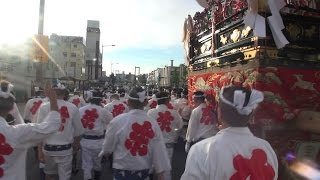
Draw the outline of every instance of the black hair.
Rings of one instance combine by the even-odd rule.
[[[188,91],[189,90],[185,89],[182,91],[183,96],[182,94],[182,97],[187,99],[188,97]]]
[[[14,97],[13,99],[10,95],[8,98],[0,97],[0,111],[3,112],[9,112],[13,109],[14,103]]]
[[[233,107],[227,104],[220,100],[219,103],[220,110],[223,120],[227,122],[229,126],[234,127],[245,127],[247,126],[250,119],[252,113],[248,115],[243,115],[238,113],[238,111]],[[239,90],[245,93],[246,94],[246,98],[243,107],[247,106],[249,102],[251,94],[251,91],[243,87],[237,86],[229,86],[231,87],[227,87],[224,89],[223,96],[224,98],[232,103],[233,103],[234,96],[234,92]]]
[[[157,101],[158,105],[164,104],[168,103],[169,99],[170,101],[169,97],[169,93],[165,92],[159,92],[156,94],[156,98],[162,98],[158,100]],[[168,98],[165,98],[166,97]]]
[[[139,98],[139,95],[136,93],[142,92],[145,90],[141,87],[135,87],[130,91],[129,96],[131,96],[128,99],[128,104],[130,108],[135,109],[141,109],[147,104],[146,102],[146,98],[144,102],[140,102],[139,100],[131,99],[130,98],[131,97],[135,98]]]
[[[125,89],[121,88],[119,90],[118,88],[118,93],[120,97],[124,97],[125,95]]]
[[[200,96],[198,97],[194,97],[194,101],[199,102],[197,103],[201,103],[205,102],[205,99],[204,92],[200,91],[197,91],[192,94],[195,96]]]
[[[88,101],[92,104],[94,104],[99,106],[101,102],[103,97],[103,93],[99,91],[95,90],[93,91],[92,92],[92,98]]]

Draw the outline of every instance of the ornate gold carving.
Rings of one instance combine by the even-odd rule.
[[[220,61],[218,60],[220,59],[214,59],[216,60],[208,61],[207,63],[207,67],[212,67],[218,65]]]
[[[201,46],[201,53],[204,53],[211,50],[212,45],[211,40],[206,42]]]
[[[305,34],[307,35],[305,36],[311,38],[315,33],[316,35],[316,28],[314,25],[309,28],[311,29],[306,29],[305,31],[306,33]]]
[[[251,31],[251,27],[248,26],[242,30],[242,35],[241,33],[242,37],[247,37],[250,31]]]
[[[289,33],[290,33],[290,37],[295,40],[296,38],[297,40],[298,36],[301,32],[301,30],[297,24],[294,24],[290,23],[286,28]]]
[[[226,45],[228,38],[226,37],[223,36],[225,35],[220,35],[220,42],[224,45]]]
[[[230,36],[230,38],[233,42],[237,42],[239,40],[240,36],[240,31],[237,29],[236,28]]]

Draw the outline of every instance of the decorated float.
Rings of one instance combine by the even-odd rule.
[[[279,179],[299,179],[299,177],[287,170],[289,163],[287,158],[289,153],[297,159],[308,159],[319,164],[320,160],[320,59],[320,0],[196,0],[205,10],[196,13],[192,18],[191,14],[185,19],[183,40],[188,68],[188,89],[190,94],[196,90],[202,90],[211,95],[218,101],[218,95],[221,87],[232,84],[260,90],[264,92],[265,100],[255,112],[251,125],[251,129],[256,135],[269,141],[275,150],[279,158]]]

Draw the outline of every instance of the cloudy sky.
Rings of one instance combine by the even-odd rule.
[[[146,73],[158,67],[162,67],[170,64],[170,60],[174,59],[174,66],[183,63],[183,52],[181,40],[182,36],[182,27],[185,17],[189,14],[193,15],[197,11],[202,9],[195,0],[109,0],[46,0],[45,9],[45,21],[44,34],[49,35],[53,33],[60,35],[82,36],[85,37],[87,20],[100,20],[101,42],[105,45],[115,44],[115,47],[105,47],[103,61],[105,70],[110,74],[111,63],[114,70],[129,72],[133,73],[135,65],[141,67],[141,73]],[[0,14],[1,20],[0,39],[0,43],[19,43],[25,38],[37,33],[38,10],[39,0],[12,0],[0,2]]]

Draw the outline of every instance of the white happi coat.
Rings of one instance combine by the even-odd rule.
[[[141,170],[150,169],[154,167],[156,172],[158,173],[171,170],[171,165],[166,150],[161,130],[155,120],[151,120],[145,111],[136,109],[128,111],[130,112],[118,116],[111,121],[107,128],[106,134],[101,154],[109,154],[113,152],[113,168],[123,170]]]
[[[251,179],[260,179],[277,180],[278,174],[278,164],[276,155],[272,148],[268,142],[254,136],[247,127],[232,127],[221,130],[213,137],[204,140],[191,147],[187,158],[185,171],[180,180],[228,180]]]
[[[112,119],[112,114],[105,109],[100,106],[98,106],[94,104],[89,104],[79,109],[81,121],[84,129],[84,135],[97,136],[103,135],[106,128],[109,123]],[[103,141],[103,139],[95,140],[90,140],[82,138],[81,141],[81,146],[83,146],[92,149],[101,149]]]
[[[75,137],[82,135],[84,130],[80,120],[80,114],[78,108],[74,105],[73,104],[60,99],[58,101],[58,105],[60,113],[61,122],[60,126],[59,131],[55,133],[49,137],[44,141],[44,144],[55,145],[65,145],[73,143]],[[44,118],[49,111],[50,106],[50,102],[47,102],[40,107],[38,116],[37,121],[38,123],[42,122]],[[69,148],[71,149],[60,151],[48,151],[44,150],[44,154],[51,156],[62,156],[71,155],[72,153],[72,148]]]
[[[175,143],[178,137],[178,130],[182,129],[183,124],[182,120],[180,116],[176,110],[169,109],[166,105],[162,104],[160,105],[156,105],[158,106],[154,109],[149,110],[147,114],[158,123],[163,134],[163,136],[165,143]]]
[[[60,126],[60,117],[58,112],[51,111],[47,113],[46,117],[41,124],[21,124],[13,126],[8,125],[4,118],[0,116],[0,147],[1,151],[0,153],[0,157],[4,158],[4,162],[0,166],[0,171],[3,171],[0,174],[0,179],[9,180],[26,180],[26,156],[28,148],[35,146],[42,141],[42,140],[58,130]]]
[[[152,97],[148,102],[148,104],[144,107],[146,108],[144,108],[147,113],[150,109],[152,109],[156,108],[157,104],[157,99],[154,97]]]
[[[213,113],[209,111],[207,106],[204,102],[192,111],[188,125],[187,133],[186,136],[186,140],[189,142],[194,142],[199,140],[202,139],[210,137],[216,134],[218,131],[214,122],[215,118]]]
[[[115,117],[121,114],[126,113],[130,110],[129,109],[127,105],[121,101],[119,100],[113,100],[113,101],[107,104],[104,108],[108,110],[111,114],[112,112],[113,117]]]
[[[73,104],[79,108],[85,106],[86,104],[86,103],[82,96],[75,95],[71,97],[70,97],[68,101]]]
[[[118,98],[121,100],[119,101],[127,105],[128,104],[127,99],[128,98],[122,97]]]
[[[47,99],[40,97],[35,97],[35,98],[28,100],[28,101],[25,106],[24,112],[24,116],[22,117],[26,120],[30,120],[32,123],[36,123],[37,119],[37,117],[38,111],[40,107]]]

